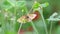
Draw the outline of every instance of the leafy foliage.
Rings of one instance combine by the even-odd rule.
[[[30,7],[29,7],[26,5],[27,3],[26,2],[29,2],[24,0],[22,1],[21,0],[19,1],[18,0],[16,1],[16,0],[2,0],[0,3],[2,4],[0,6],[1,8],[0,8],[0,32],[1,34],[17,34],[18,33],[18,30],[20,26],[20,23],[17,22],[17,19],[20,18],[21,16],[26,15],[28,14],[30,9],[29,9]],[[59,17],[59,14],[57,13],[58,15],[55,15],[55,16],[54,15],[51,17],[50,14],[48,19],[45,19],[45,17],[48,17],[46,15],[44,15],[44,13],[43,13],[44,11],[42,11],[47,8],[48,10],[45,10],[48,11],[48,12],[51,13],[49,12],[50,10],[47,8],[47,6],[50,7],[49,3],[48,2],[41,4],[40,3],[36,2],[35,3],[30,2],[31,4],[34,4],[32,5],[33,7],[32,8],[33,10],[38,10],[40,14],[40,18],[34,21],[31,22],[28,22],[26,24],[23,24],[23,26],[21,27],[21,30],[24,30],[25,34],[27,34],[30,33],[31,34],[33,32],[35,34],[36,33],[37,34],[36,29],[38,31],[39,34],[45,34],[46,33],[47,34],[46,32],[46,29],[48,31],[48,34],[55,34],[55,33],[53,33],[53,31],[56,32],[56,34],[59,34],[59,29],[60,28],[59,25],[56,25],[58,23],[58,21],[60,21],[60,17]],[[29,27],[32,27],[33,28],[33,31],[30,32],[27,30]],[[39,9],[40,7],[42,7],[42,9]],[[47,12],[45,12],[47,14]],[[57,18],[59,18],[57,19]],[[36,26],[34,27],[34,26]],[[52,30],[54,30],[52,31]],[[32,11],[33,12],[33,11]],[[54,14],[54,13],[53,13]],[[45,16],[45,17],[44,17]],[[54,16],[54,17],[53,16]],[[57,16],[57,17],[56,17]],[[53,18],[52,17],[53,17]],[[56,18],[56,19],[55,19]],[[54,19],[54,20],[53,20]],[[56,26],[56,27],[55,27]],[[27,32],[27,33],[26,33]]]

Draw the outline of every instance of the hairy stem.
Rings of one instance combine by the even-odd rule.
[[[50,34],[51,34],[52,28],[52,23],[51,21],[50,30]]]
[[[44,26],[46,33],[47,34],[48,34],[47,26],[44,19],[43,12],[42,8],[40,8],[40,11],[39,11],[41,15],[44,25]]]
[[[19,28],[18,33],[19,34],[22,26],[22,23],[21,23]]]
[[[33,23],[32,21],[31,24],[33,28],[36,32],[38,34],[38,32],[34,24]]]

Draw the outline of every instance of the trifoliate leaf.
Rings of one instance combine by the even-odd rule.
[[[42,7],[46,7],[50,4],[47,2],[43,4],[41,4]]]
[[[12,7],[10,2],[7,0],[3,2],[3,6],[1,6],[5,9],[11,8]]]
[[[41,4],[37,2],[33,5],[33,9],[35,9],[39,7],[40,5]]]

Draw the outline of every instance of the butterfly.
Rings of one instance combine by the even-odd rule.
[[[36,11],[30,14],[24,15],[21,17],[17,19],[19,20],[16,20],[20,23],[22,23],[31,22],[33,20],[34,20],[38,19],[40,14],[38,13],[40,12]]]
[[[20,23],[24,23],[32,21],[36,16],[36,14],[29,14],[25,15],[17,19],[19,20],[16,20]]]

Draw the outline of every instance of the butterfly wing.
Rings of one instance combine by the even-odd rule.
[[[27,20],[26,19],[25,20],[26,16],[21,16],[23,17],[18,18],[17,22],[22,23],[26,23]]]
[[[29,19],[27,20],[31,21],[38,15],[34,14],[29,14],[26,16],[29,16]]]

